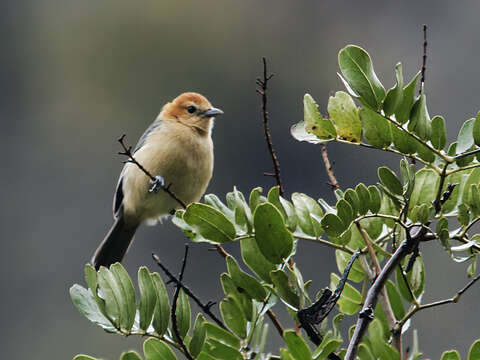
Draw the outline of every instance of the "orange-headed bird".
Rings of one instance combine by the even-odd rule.
[[[170,190],[186,204],[200,200],[211,178],[213,169],[213,144],[211,136],[214,117],[224,113],[219,109],[215,108],[205,97],[197,93],[190,92],[182,94],[164,106],[156,119],[147,129],[138,142],[133,155],[137,161],[163,184],[171,185]],[[133,239],[136,230],[141,223],[154,224],[162,217],[167,215],[180,206],[176,200],[164,191],[153,193],[149,192],[151,182],[148,176],[133,163],[126,163],[121,172],[114,197],[113,208],[115,222],[106,236],[95,252],[91,260],[92,265],[97,269],[101,266],[108,266],[113,263],[122,260]]]

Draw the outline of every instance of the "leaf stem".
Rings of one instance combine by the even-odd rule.
[[[353,255],[354,251],[345,245],[340,245],[323,239],[319,237],[315,237],[306,235],[302,235],[294,233],[293,236],[298,239],[314,242],[323,244],[332,248],[340,250],[345,252],[351,255]]]

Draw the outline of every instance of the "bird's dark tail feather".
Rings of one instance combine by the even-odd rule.
[[[116,262],[121,262],[131,243],[138,225],[126,225],[123,214],[120,214],[102,242],[96,250],[91,260],[91,263],[97,271],[102,265],[107,267]]]

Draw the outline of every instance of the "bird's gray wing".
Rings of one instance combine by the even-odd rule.
[[[116,218],[121,207],[124,195],[123,192],[123,175],[125,167],[121,171],[114,196],[113,203],[113,210],[114,218]],[[156,129],[162,125],[162,120],[158,117],[145,131],[140,138],[133,152],[133,154],[141,148],[145,143],[148,136],[152,131]]]

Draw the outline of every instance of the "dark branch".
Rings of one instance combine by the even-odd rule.
[[[273,76],[273,74],[268,75],[267,70],[267,62],[265,57],[263,57],[263,79],[257,78],[256,83],[259,88],[255,91],[262,96],[262,112],[265,137],[270,155],[271,155],[274,168],[274,174],[279,190],[280,195],[283,196],[284,192],[280,174],[280,165],[273,146],[270,132],[268,123],[269,119],[267,108],[267,98],[268,82]]]
[[[427,26],[425,23],[423,26],[423,36],[424,40],[423,45],[423,54],[422,63],[420,88],[419,92],[421,93],[422,92],[424,88],[425,78],[426,69],[427,51]]]
[[[172,197],[182,208],[186,209],[186,204],[180,199],[170,190],[171,184],[164,186],[162,177],[155,177],[138,162],[134,157],[131,151],[133,147],[125,145],[124,140],[126,136],[124,133],[118,140],[122,147],[124,151],[118,153],[118,154],[126,156],[130,159],[124,162],[127,163],[132,163],[136,165],[141,171],[145,173],[146,176],[150,178],[152,187],[150,187],[149,192],[156,192],[161,189]]]
[[[225,325],[212,313],[211,308],[215,303],[210,301],[205,304],[181,281],[174,276],[162,263],[158,256],[154,254],[151,255],[157,264],[163,271],[169,279],[169,281],[174,282],[177,287],[181,287],[184,291],[186,295],[190,297],[202,310],[206,314],[218,325],[223,328],[226,329]]]
[[[403,241],[393,255],[388,261],[369,290],[366,297],[364,305],[359,314],[354,333],[350,342],[344,360],[354,360],[357,352],[358,346],[364,335],[369,325],[373,318],[373,311],[377,303],[379,295],[385,283],[393,271],[407,255],[411,253],[416,248],[427,232],[426,228],[421,226],[412,226],[408,231],[407,239]]]
[[[192,356],[189,352],[184,342],[179,333],[177,320],[176,313],[178,299],[181,286],[177,284],[172,303],[171,315],[172,327],[174,334],[178,342],[183,350],[185,357],[190,360],[194,360]],[[179,282],[183,281],[183,276],[187,260],[188,252],[189,247],[186,244],[185,249],[184,258],[183,258],[181,270],[179,274]]]

